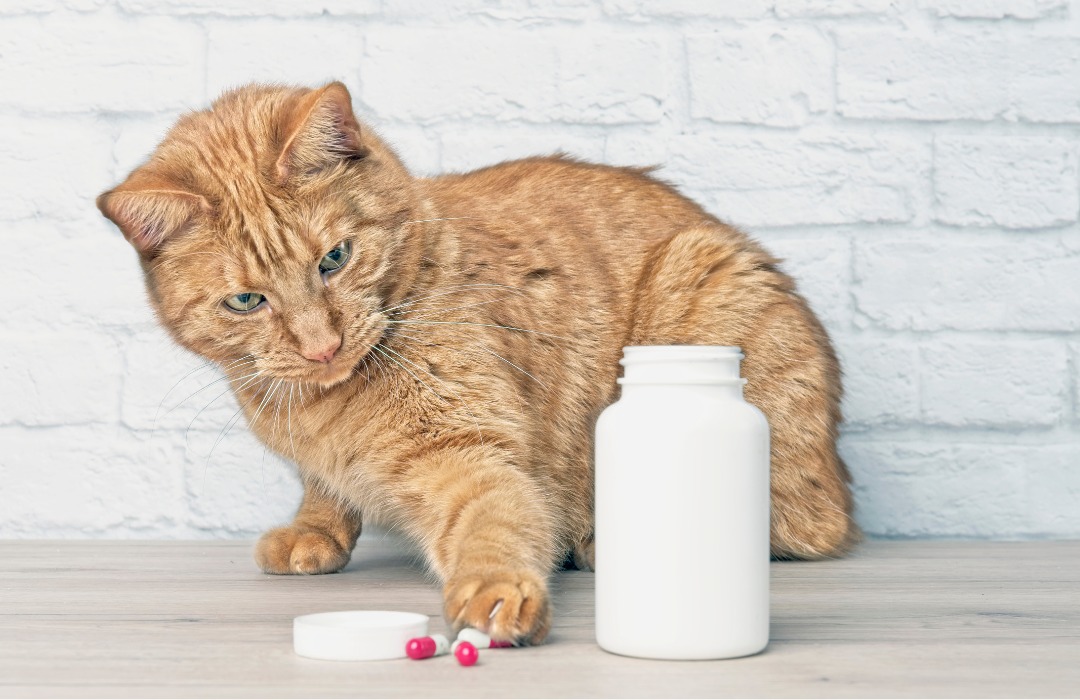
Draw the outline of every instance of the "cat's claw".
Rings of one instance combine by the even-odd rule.
[[[351,554],[329,535],[318,530],[289,526],[269,530],[260,539],[255,548],[255,561],[264,572],[272,574],[320,574],[337,572],[348,563]]]
[[[445,615],[448,622],[456,631],[468,626],[482,631],[498,641],[507,641],[519,644],[540,644],[548,634],[551,623],[551,613],[546,585],[543,578],[529,571],[502,570],[491,572],[457,576],[448,581],[444,589]]]

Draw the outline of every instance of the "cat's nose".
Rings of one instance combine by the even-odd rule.
[[[307,359],[318,362],[329,363],[333,358],[341,345],[341,337],[335,339],[327,345],[320,349],[314,350],[307,348],[303,349],[302,354]]]

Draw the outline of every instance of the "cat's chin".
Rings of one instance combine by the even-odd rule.
[[[356,372],[359,362],[348,363],[343,362],[338,365],[331,364],[307,380],[308,382],[316,384],[325,389],[329,389],[340,385],[351,379],[361,375]]]

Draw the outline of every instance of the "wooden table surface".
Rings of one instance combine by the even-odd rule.
[[[772,642],[764,654],[743,659],[711,662],[660,662],[619,657],[599,650],[593,639],[592,574],[565,571],[554,578],[555,626],[548,644],[536,648],[483,651],[478,666],[462,669],[450,656],[423,661],[331,662],[298,658],[291,649],[291,620],[298,614],[341,609],[400,609],[433,615],[432,631],[443,631],[439,591],[405,552],[387,542],[361,540],[350,566],[342,574],[308,577],[276,577],[260,574],[252,562],[250,541],[0,541],[0,696],[240,696],[521,697],[910,696],[985,697],[1080,696],[1080,542],[866,542],[854,557],[837,561],[772,564]]]

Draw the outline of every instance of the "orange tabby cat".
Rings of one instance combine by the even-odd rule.
[[[461,175],[414,179],[393,152],[355,118],[347,88],[337,82],[316,90],[253,86],[227,93],[206,110],[182,117],[146,163],[97,202],[139,252],[152,306],[176,341],[222,366],[256,436],[299,466],[306,493],[293,524],[266,532],[256,547],[256,561],[266,572],[311,574],[337,571],[347,563],[364,519],[401,529],[417,540],[443,583],[447,621],[486,630],[498,639],[539,643],[551,626],[546,577],[568,554],[579,567],[592,566],[592,433],[597,414],[616,397],[620,348],[632,344],[717,344],[743,347],[747,398],[766,413],[772,429],[772,547],[775,557],[814,558],[841,554],[856,539],[845,467],[835,452],[840,392],[838,365],[825,332],[776,261],[757,244],[641,170],[592,165],[561,157],[524,159]]]

